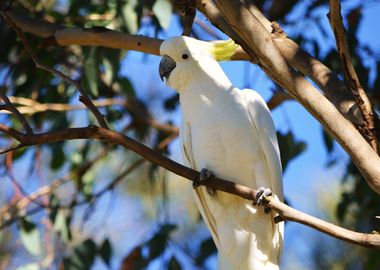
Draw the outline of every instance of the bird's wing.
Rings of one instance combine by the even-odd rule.
[[[210,231],[216,246],[219,247],[219,239],[216,232],[216,224],[215,219],[207,205],[206,199],[207,193],[205,187],[199,187],[194,190],[195,195],[194,197],[203,218]],[[188,124],[182,121],[180,131],[180,137],[182,157],[184,164],[196,170],[200,170],[196,166],[194,159],[192,147],[191,132],[191,126]]]
[[[269,188],[272,190],[274,197],[282,201],[284,200],[282,178],[282,172],[280,156],[275,127],[269,110],[265,102],[259,94],[253,90],[249,89],[244,89],[242,92],[246,100],[248,112],[254,127],[259,137],[260,145],[264,155],[266,164],[267,172],[269,176],[269,186],[264,188]],[[283,222],[278,223],[274,223],[274,216],[276,214],[272,211],[271,215],[272,215],[273,236],[273,240],[277,250],[277,256],[279,261],[283,244],[284,226]]]
[[[269,110],[265,102],[262,98],[256,91],[249,89],[243,89],[243,93],[247,102],[247,109],[252,122],[260,139],[261,148],[265,157],[266,166],[270,180],[268,188],[272,189],[273,193],[283,202],[283,194],[282,173],[281,162],[275,127]]]

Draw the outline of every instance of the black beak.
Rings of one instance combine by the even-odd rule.
[[[163,80],[164,76],[167,80],[168,79],[172,71],[176,66],[176,62],[171,58],[168,56],[163,56],[161,62],[160,60],[159,68],[159,72],[161,80]]]

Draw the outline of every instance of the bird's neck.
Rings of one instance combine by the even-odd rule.
[[[198,73],[196,78],[192,79],[190,84],[185,87],[179,91],[180,95],[180,102],[183,110],[186,110],[187,107],[193,110],[202,106],[209,106],[215,103],[222,99],[226,100],[226,96],[229,96],[234,91],[234,87],[231,82],[221,69],[215,71],[217,72],[212,74],[213,76],[208,75],[207,72]]]

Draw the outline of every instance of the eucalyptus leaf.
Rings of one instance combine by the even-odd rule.
[[[138,28],[138,15],[136,10],[138,3],[138,1],[136,0],[128,0],[126,4],[123,6],[122,11],[123,19],[128,29],[129,33],[134,34],[137,32]]]
[[[170,270],[181,270],[182,268],[181,264],[179,262],[175,256],[172,256],[168,264],[168,265],[167,269]]]
[[[98,88],[98,65],[96,59],[96,47],[91,47],[88,52],[85,58],[84,65],[84,70],[85,88],[88,88],[91,93],[95,96],[98,96],[99,93]]]
[[[104,70],[104,73],[103,80],[106,85],[110,87],[113,81],[114,75],[113,65],[112,64],[109,59],[103,57],[102,62]]]
[[[306,143],[302,141],[297,141],[291,131],[286,132],[288,133],[283,134],[279,132],[277,132],[277,136],[281,155],[281,160],[284,172],[289,162],[303,152],[306,148]]]
[[[96,253],[96,246],[95,242],[91,239],[87,239],[77,246],[73,250],[72,254],[64,258],[63,262],[65,270],[77,270],[90,269],[94,261]]]
[[[26,264],[21,266],[15,269],[18,270],[39,270],[41,269],[38,263],[28,263],[30,264]]]
[[[199,250],[199,252],[196,258],[196,261],[197,265],[203,265],[204,261],[211,256],[211,255],[216,253],[217,251],[215,244],[212,238],[210,237],[202,241],[198,250]]]
[[[103,242],[98,251],[98,252],[100,256],[107,266],[110,266],[110,262],[112,254],[112,247],[110,242],[107,237]]]
[[[65,242],[69,242],[71,239],[72,238],[70,228],[70,217],[67,212],[67,210],[61,209],[57,212],[56,217],[53,226],[54,230],[58,233]]]
[[[334,145],[334,141],[333,137],[329,134],[323,129],[322,131],[323,133],[323,139],[328,153],[330,154],[332,152]]]
[[[169,26],[171,21],[172,15],[172,7],[171,3],[167,0],[156,0],[156,1],[152,8],[153,12],[157,18],[159,22],[161,27],[165,29],[168,29]]]
[[[20,239],[23,245],[27,251],[31,254],[35,256],[40,256],[42,253],[42,249],[41,238],[40,233],[35,224],[31,222],[26,219],[22,219],[21,221],[21,225],[19,231]]]
[[[149,248],[149,255],[148,260],[152,260],[156,258],[162,254],[165,250],[167,243],[171,233],[176,229],[176,225],[167,223],[169,224],[166,224],[162,225],[158,232],[147,242],[147,244]]]

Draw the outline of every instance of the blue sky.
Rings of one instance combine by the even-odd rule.
[[[287,101],[281,107],[274,110],[273,116],[277,129],[284,132],[290,129],[294,132],[297,139],[307,142],[307,149],[289,164],[284,175],[285,196],[294,208],[319,216],[326,217],[325,213],[320,212],[321,203],[317,200],[322,197],[326,201],[336,202],[339,197],[340,186],[339,185],[345,165],[348,160],[347,155],[336,142],[334,154],[338,161],[334,167],[326,167],[328,159],[323,140],[322,129],[319,123],[300,105],[294,101]],[[323,235],[305,226],[289,222],[286,227],[284,255],[283,269],[303,269],[308,268],[309,244],[316,237]],[[258,67],[242,62],[222,62],[222,67],[232,82],[240,88],[248,87],[257,90],[267,101],[271,95],[270,84],[267,77]],[[359,32],[359,39],[365,44],[369,45],[375,52],[379,52],[380,44],[376,26],[379,22],[378,15],[380,11],[380,5],[373,3],[363,10],[363,18]],[[323,7],[313,16],[318,16],[325,29],[331,37],[327,40],[313,27],[306,29],[311,35],[316,35],[322,44],[321,54],[336,44],[327,19],[328,7]],[[132,53],[125,62],[127,73],[140,80],[137,76],[132,75],[139,72],[133,59],[141,57],[138,53]],[[165,36],[179,35],[181,31],[174,19]],[[154,72],[157,67],[158,57],[150,56],[149,70]],[[342,5],[343,14],[356,5],[359,1],[350,1],[349,5]],[[179,160],[178,149],[178,142],[172,145],[173,158]],[[306,31],[299,27],[295,29],[290,27],[284,29],[291,38],[293,31]],[[297,14],[302,12],[304,4],[299,4],[291,18],[297,18]],[[159,91],[165,95],[172,90],[163,87]],[[159,80],[157,76],[151,80]],[[369,60],[368,64],[375,63]],[[132,65],[134,71],[130,72]],[[250,75],[247,81],[247,74]],[[142,68],[147,68],[145,64]],[[200,16],[205,22],[204,18]]]
[[[320,203],[318,199],[323,192],[323,200],[332,201],[337,199],[338,189],[344,166],[348,159],[343,150],[338,145],[334,153],[339,160],[335,167],[326,168],[327,154],[324,146],[321,127],[317,121],[300,105],[293,101],[289,101],[273,111],[273,116],[277,129],[284,132],[291,129],[294,133],[297,139],[307,142],[307,149],[289,164],[284,176],[285,196],[294,208],[316,215],[324,215],[319,211]],[[147,203],[138,200],[132,195],[121,192],[112,203],[119,206],[108,213],[107,221],[103,222],[104,213],[108,211],[107,207],[102,207],[92,218],[92,222],[87,230],[87,234],[97,234],[97,239],[101,240],[104,235],[109,235],[115,247],[115,258],[119,259],[137,244],[148,238],[157,219],[154,213],[147,211],[135,211],[145,208]],[[129,76],[134,84],[140,98],[153,102],[153,114],[160,119],[174,118],[176,123],[180,121],[178,112],[167,115],[160,106],[160,101],[163,96],[168,97],[174,94],[174,90],[165,87],[160,80],[158,74],[158,63],[160,58],[156,56],[145,56],[137,52],[129,52],[123,63],[123,73]],[[304,226],[293,223],[287,223],[286,230],[283,269],[308,269],[309,248],[308,243],[321,234]],[[237,87],[242,88],[249,86],[257,91],[267,100],[271,95],[270,84],[266,75],[258,67],[242,62],[235,61],[222,63],[222,67],[230,79]],[[363,19],[359,33],[360,39],[369,45],[374,51],[378,52],[380,48],[380,40],[378,32],[380,4],[370,4],[369,8],[363,10]],[[178,35],[182,32],[175,17],[166,33],[161,34],[161,38]],[[326,47],[334,46],[333,37],[331,33],[328,41],[324,42],[322,36],[311,26],[309,35],[318,35]],[[317,13],[326,29],[330,29],[326,15],[329,9],[323,8]],[[180,161],[178,139],[170,147],[173,159]],[[201,232],[193,228],[186,228],[187,233],[191,232],[200,237],[205,237],[206,232]],[[302,6],[309,1],[303,1],[296,9],[293,17],[297,19],[297,13],[302,12]],[[152,31],[144,28],[139,34],[152,35]],[[106,206],[112,195],[108,194],[102,200]],[[180,213],[182,209],[172,208],[172,216]],[[285,29],[291,38],[293,29]],[[180,200],[191,200],[191,195],[185,198],[176,198]],[[180,224],[186,224],[185,220],[179,219]],[[33,190],[37,186],[30,186],[27,190]],[[26,178],[26,170],[20,178]],[[350,7],[343,5],[344,12]],[[98,263],[96,269],[101,268],[102,264]],[[131,228],[130,232],[126,234],[126,228]],[[159,264],[152,268],[160,269]],[[294,31],[305,31],[299,28]],[[369,59],[367,64],[373,64]],[[31,159],[31,155],[24,158]],[[142,77],[141,74],[150,74]],[[357,3],[360,1],[350,1]],[[128,213],[128,219],[125,214]]]

